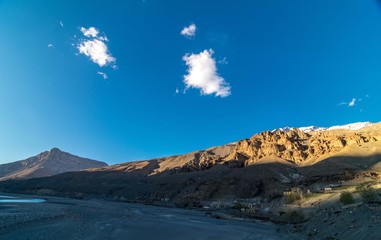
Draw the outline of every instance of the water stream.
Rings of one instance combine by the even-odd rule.
[[[0,203],[41,203],[47,201],[44,199],[35,198],[33,199],[28,199],[16,197],[3,195],[0,195]]]

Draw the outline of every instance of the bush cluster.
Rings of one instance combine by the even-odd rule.
[[[238,209],[239,210],[246,207],[245,206],[245,205],[239,202],[235,202],[235,204],[233,206],[234,209]]]
[[[363,200],[363,202],[368,203],[377,199],[377,194],[373,187],[367,187],[359,190],[359,193]]]
[[[354,199],[351,193],[349,192],[342,192],[340,195],[340,202],[341,202],[346,205],[354,203]]]
[[[299,210],[295,211],[288,212],[285,214],[285,218],[288,222],[293,223],[300,223],[304,221],[305,220],[305,216],[303,212]]]
[[[289,194],[285,196],[285,203],[287,204],[291,204],[297,201],[302,200],[304,195],[302,190],[299,188],[292,188],[290,193]]]

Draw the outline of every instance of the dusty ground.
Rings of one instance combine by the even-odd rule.
[[[381,190],[379,182],[372,185],[378,196],[373,202],[368,203],[363,200],[355,186],[348,185],[335,190],[329,191],[328,193],[316,194],[303,200],[298,202],[294,206],[290,205],[288,210],[294,208],[303,211],[308,221],[300,224],[290,225],[284,227],[281,232],[293,238],[312,239],[335,240],[357,240],[361,239],[376,240],[381,240],[381,203],[380,198]],[[340,194],[345,191],[351,193],[354,199],[354,203],[346,205],[340,202]],[[350,183],[355,185],[355,182]]]
[[[297,238],[298,234],[303,239],[313,239],[336,240],[357,240],[361,239],[376,240],[381,240],[381,210],[380,206],[372,205],[354,205],[347,208],[338,207],[330,208],[325,208],[319,209],[307,223],[291,226],[290,225],[287,232],[283,232],[288,235],[290,234]]]
[[[267,223],[217,219],[206,215],[203,212],[141,205],[97,200],[80,200],[52,197],[46,197],[46,203],[0,203],[0,239],[24,240],[29,239],[53,239],[57,240],[66,239],[137,239],[141,240],[148,239],[173,239],[180,240],[185,239],[189,240],[216,239],[220,240],[229,239],[257,239],[288,239],[279,234],[275,225]]]

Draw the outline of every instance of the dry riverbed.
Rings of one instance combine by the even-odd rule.
[[[270,223],[220,219],[205,215],[204,212],[170,208],[166,208],[136,204],[98,200],[81,200],[53,197],[43,197],[47,201],[43,203],[0,203],[0,239],[24,240],[52,239],[59,240],[68,239],[137,239],[142,240],[146,239],[207,240],[216,239],[220,240],[259,239],[288,239],[277,232],[277,226]],[[40,196],[18,195],[9,195],[23,198],[41,198]]]

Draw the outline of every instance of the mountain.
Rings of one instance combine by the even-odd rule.
[[[321,127],[285,128],[269,131],[253,135],[250,139],[245,139],[232,143],[186,154],[137,162],[133,162],[114,165],[104,168],[100,171],[111,171],[115,170],[150,176],[167,171],[186,172],[199,171],[208,169],[218,165],[225,165],[239,167],[248,166],[268,158],[281,159],[286,162],[300,166],[308,166],[338,154],[349,149],[354,149],[361,146],[366,143],[371,144],[380,145],[381,137],[381,124],[356,123],[341,126],[337,126],[323,129]]]
[[[381,178],[381,122],[357,128],[348,127],[306,132],[296,128],[291,128],[287,131],[279,130],[262,132],[254,135],[250,139],[245,139],[229,144],[181,155],[136,162],[130,162],[94,169],[65,173],[45,178],[4,182],[0,183],[0,190],[71,196],[77,197],[92,195],[107,197],[117,200],[124,200],[151,203],[158,203],[169,202],[179,206],[198,206],[208,201],[219,201],[230,199],[261,197],[267,199],[280,195],[285,190],[295,186],[309,187],[318,182],[322,184],[335,183],[355,179]]]
[[[236,148],[231,155],[225,158],[227,160],[233,159],[241,161],[248,165],[259,161],[265,157],[273,157],[275,156],[298,165],[303,166],[314,164],[322,160],[340,153],[345,150],[358,148],[366,143],[380,145],[381,135],[379,128],[380,124],[376,124],[372,129],[365,127],[359,128],[355,130],[351,128],[341,127],[330,128],[323,131],[311,131],[307,132],[294,128],[286,132],[282,130],[268,132],[263,132],[255,135],[249,139],[238,141]]]
[[[106,163],[76,156],[70,154],[62,151],[57,148],[54,148],[49,151],[43,152],[33,157],[23,160],[15,162],[0,165],[0,180],[15,179],[24,179],[44,177],[62,173],[72,171],[78,171],[90,168],[99,168],[107,166]]]

